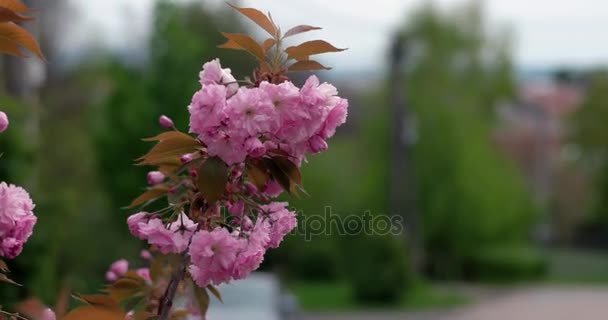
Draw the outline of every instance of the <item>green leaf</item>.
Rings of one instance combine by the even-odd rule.
[[[302,71],[323,70],[331,70],[331,68],[323,66],[323,65],[316,61],[312,60],[302,60],[296,62],[290,66],[288,68],[289,71],[294,72]]]
[[[228,179],[228,167],[222,160],[217,157],[211,157],[204,162],[199,168],[197,173],[197,186],[202,195],[207,201],[211,205],[218,201],[224,193]]]
[[[346,50],[337,48],[325,41],[321,40],[314,40],[312,41],[308,41],[296,46],[289,47],[285,49],[289,59],[297,59],[298,57],[302,57],[331,52],[340,52]]]
[[[273,22],[268,18],[265,14],[258,10],[253,8],[244,8],[238,7],[228,3],[228,5],[254,22],[261,27],[266,31],[273,37],[277,34],[277,29]]]
[[[202,288],[193,283],[194,293],[196,299],[199,306],[199,310],[203,319],[204,319],[209,307],[209,296],[205,288]]]
[[[292,28],[286,32],[283,38],[286,38],[295,35],[303,33],[314,30],[319,30],[323,28],[306,25],[299,25]]]

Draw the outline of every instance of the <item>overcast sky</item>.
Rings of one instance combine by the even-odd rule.
[[[543,67],[563,64],[583,66],[608,63],[608,0],[486,0],[484,6],[491,25],[498,26],[511,26],[515,36],[515,59],[519,67]],[[379,67],[374,56],[383,54],[387,45],[385,35],[402,23],[407,13],[424,1],[418,0],[243,0],[244,5],[271,12],[280,24],[287,27],[303,23],[321,26],[325,29],[314,34],[340,47],[349,47],[348,51],[333,57],[328,57],[323,61],[339,70],[370,69]],[[70,49],[95,41],[99,41],[119,49],[140,45],[149,29],[152,0],[123,0],[73,1],[81,11],[83,27],[74,32],[66,48]],[[463,0],[437,0],[433,1],[446,9]],[[194,0],[209,3],[218,3],[220,0]]]

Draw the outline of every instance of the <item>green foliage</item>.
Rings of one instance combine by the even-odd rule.
[[[353,296],[356,301],[366,304],[396,304],[401,300],[402,294],[411,281],[407,266],[407,251],[404,245],[403,239],[398,239],[391,236],[365,235],[360,235],[349,238],[350,246],[345,249],[349,268],[344,268],[353,287]]]
[[[537,280],[546,274],[548,269],[548,261],[540,252],[530,247],[495,245],[493,246],[484,246],[480,248],[471,256],[467,258],[464,264],[465,274],[465,278],[470,275],[476,280],[498,281],[503,282],[527,280]]]
[[[417,117],[418,140],[414,148],[414,167],[418,183],[418,204],[422,213],[424,241],[431,273],[440,276],[457,277],[462,276],[465,259],[477,252],[480,243],[489,244],[520,243],[525,241],[534,221],[535,211],[518,171],[494,147],[491,140],[492,111],[497,102],[511,94],[513,85],[503,79],[511,77],[507,52],[499,50],[493,53],[492,48],[507,48],[508,45],[489,45],[500,42],[500,38],[487,38],[482,27],[479,10],[475,5],[441,15],[430,7],[422,10],[405,31],[413,42],[424,48],[407,77],[406,86],[409,99]],[[482,53],[489,49],[489,55],[482,62]]]

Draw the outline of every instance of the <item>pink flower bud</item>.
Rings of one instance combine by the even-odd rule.
[[[156,185],[157,185],[163,182],[165,178],[165,176],[162,172],[158,171],[152,171],[147,174],[147,180],[148,184],[153,186]]]
[[[319,153],[324,151],[327,150],[328,146],[326,141],[321,137],[319,135],[315,135],[309,139],[308,144],[310,151],[314,153]]]
[[[150,272],[149,268],[139,268],[134,272],[148,282],[152,281],[151,280],[150,276]]]
[[[253,183],[246,181],[244,184],[245,191],[248,195],[252,195],[257,193],[258,192],[257,188]]]
[[[118,280],[118,275],[111,271],[107,271],[105,275],[105,277],[106,281],[111,282],[116,282],[114,281]]]
[[[9,126],[9,122],[8,117],[4,112],[0,111],[0,133],[5,131],[8,127]]]
[[[46,308],[42,313],[41,320],[56,320],[56,315],[54,311],[49,308]]]
[[[121,276],[125,274],[128,270],[128,268],[129,264],[127,260],[123,259],[116,261],[110,266],[110,271],[114,273],[118,276]]]
[[[174,124],[171,118],[168,117],[164,115],[161,115],[159,118],[159,123],[161,127],[168,129],[172,129],[174,128]]]
[[[152,258],[152,254],[147,250],[141,250],[140,255],[141,258],[147,260],[151,260]]]
[[[183,165],[184,164],[191,162],[193,159],[193,158],[192,154],[185,154],[180,157],[180,160]]]
[[[248,154],[253,157],[256,158],[261,157],[266,151],[266,149],[263,143],[256,137],[249,137],[245,142],[245,148]]]

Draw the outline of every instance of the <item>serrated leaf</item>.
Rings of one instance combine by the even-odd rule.
[[[254,22],[268,32],[271,36],[275,36],[277,32],[277,28],[271,20],[265,14],[258,10],[253,8],[244,8],[238,7],[228,3],[228,5]]]
[[[12,284],[18,286],[22,286],[22,285],[10,279],[6,274],[0,273],[0,282],[4,282]]]
[[[292,28],[286,32],[283,38],[285,38],[299,34],[307,32],[314,30],[319,30],[323,28],[306,25],[299,25]]]
[[[200,146],[197,140],[190,136],[185,134],[178,135],[160,139],[158,143],[145,155],[135,160],[138,165],[155,165],[159,166],[164,165],[179,165],[180,163],[179,157],[185,154],[195,152]]]
[[[147,202],[155,200],[163,196],[168,193],[169,188],[166,186],[162,185],[160,186],[156,186],[147,190],[147,191],[142,194],[136,198],[132,201],[128,208],[134,208]]]
[[[2,22],[19,21],[30,21],[36,19],[33,17],[25,16],[18,13],[5,7],[0,7],[0,23]]]
[[[204,162],[199,168],[197,173],[197,186],[202,195],[205,199],[211,205],[218,201],[224,193],[226,185],[228,181],[228,167],[222,160],[217,157],[211,157]]]
[[[347,49],[343,49],[337,48],[325,41],[321,40],[311,40],[313,41],[308,41],[296,46],[292,46],[285,49],[289,59],[297,59],[298,57],[315,55],[318,54],[334,52],[341,52]]]
[[[74,298],[82,302],[92,306],[98,307],[102,307],[110,309],[120,309],[116,301],[107,295],[103,295],[99,294],[95,295],[87,295],[73,294]]]
[[[218,45],[218,48],[227,49],[241,50],[245,50],[244,48],[234,41],[232,40],[227,40],[224,44]]]
[[[302,60],[296,62],[288,67],[288,71],[294,72],[303,71],[324,70],[331,70],[331,68],[325,66],[316,61],[312,60]]]
[[[121,310],[108,309],[99,307],[89,306],[82,306],[84,307],[79,307],[73,310],[66,315],[61,320],[118,320],[124,320],[126,316],[125,312]]]
[[[247,175],[250,181],[259,189],[266,185],[267,181],[269,180],[269,176],[267,172],[267,168],[262,161],[250,161],[247,165]]]
[[[11,46],[6,44],[6,42],[16,44],[30,51],[43,60],[45,59],[36,41],[28,31],[12,22],[4,22],[0,24],[0,44],[4,43],[0,47],[5,48]],[[12,54],[14,52],[4,51],[8,53]]]
[[[205,288],[198,287],[197,285],[193,283],[193,288],[195,297],[198,304],[200,313],[203,319],[204,319],[209,307],[209,296]]]
[[[151,141],[160,141],[174,138],[189,139],[187,138],[193,139],[190,135],[177,131],[167,131],[153,137],[147,138],[142,139],[142,141],[150,142]]]
[[[21,2],[17,0],[0,0],[0,7],[8,8],[9,9],[15,12],[20,13],[26,12],[30,10],[28,7]]]
[[[236,44],[246,51],[252,55],[261,62],[265,61],[265,56],[263,48],[253,39],[247,35],[238,33],[228,33],[222,32],[221,34],[229,40]]]
[[[220,293],[215,286],[214,286],[210,284],[206,287],[208,291],[212,293],[219,301],[223,303],[223,300]]]

